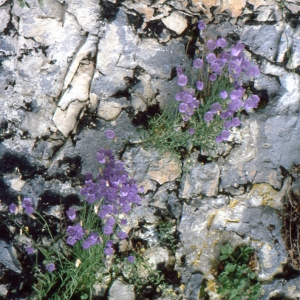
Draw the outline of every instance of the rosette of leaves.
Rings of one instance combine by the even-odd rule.
[[[249,259],[249,255],[254,252],[253,248],[245,246],[240,247],[235,250],[228,244],[221,247],[221,252],[220,261],[224,263],[223,269],[218,278],[219,287],[217,288],[217,292],[221,295],[222,299],[231,300],[256,300],[260,298],[261,292],[261,286],[259,282],[257,282],[257,276],[248,265]]]

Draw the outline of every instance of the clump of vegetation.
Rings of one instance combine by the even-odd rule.
[[[227,245],[221,247],[221,254],[220,259],[222,263],[222,269],[223,269],[218,277],[218,282],[219,286],[216,291],[220,294],[223,299],[230,300],[256,300],[260,298],[261,292],[261,285],[257,280],[257,276],[249,266],[249,262],[250,254],[254,252],[253,248],[245,246],[238,247],[235,251],[231,245],[227,244]]]
[[[181,66],[177,66],[177,84],[181,90],[176,93],[174,100],[170,99],[165,107],[161,107],[162,111],[150,120],[144,138],[146,146],[153,146],[163,152],[167,151],[176,155],[183,151],[188,153],[195,147],[205,150],[215,149],[217,143],[226,142],[230,138],[232,128],[241,126],[240,116],[241,111],[249,112],[258,107],[259,97],[250,93],[243,85],[242,78],[252,78],[258,76],[260,72],[259,68],[251,63],[244,54],[245,45],[239,41],[229,49],[225,38],[221,37],[215,40],[208,40],[203,46],[204,50],[198,51],[198,56],[193,62],[192,66],[184,70]],[[205,27],[204,21],[199,20],[198,25],[201,34]]]

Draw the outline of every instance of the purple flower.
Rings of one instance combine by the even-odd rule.
[[[185,86],[187,83],[188,82],[188,78],[184,75],[179,75],[178,78],[177,82],[178,86]]]
[[[244,103],[244,108],[245,110],[249,110],[252,109],[254,104],[252,99],[251,98],[247,98]]]
[[[68,218],[73,221],[74,219],[75,221],[76,215],[76,210],[70,207],[68,211],[66,211]]]
[[[50,263],[46,265],[46,269],[48,272],[52,272],[56,269],[54,264],[52,263]]]
[[[236,100],[232,100],[230,104],[228,106],[229,111],[235,112],[233,111],[238,111],[239,109],[242,105],[243,104],[241,100],[239,99],[234,99]],[[230,117],[230,115],[227,116]]]
[[[122,204],[121,211],[124,213],[128,214],[130,212],[131,208],[128,204],[124,203],[126,204]]]
[[[175,97],[176,101],[181,101],[183,99],[184,93],[185,92],[180,92],[176,93]]]
[[[77,224],[73,227],[75,231],[75,234],[74,235],[77,240],[81,240],[83,237],[85,233],[84,230],[80,224]]]
[[[228,91],[224,90],[219,93],[221,94],[219,94],[222,99],[226,99],[228,96],[227,92]]]
[[[133,263],[135,261],[135,257],[133,256],[128,256],[127,258],[128,262]]]
[[[188,106],[186,103],[181,103],[179,106],[179,112],[182,113],[186,113],[189,107]]]
[[[214,103],[211,105],[211,112],[214,114],[218,113],[217,112],[222,110],[222,107],[220,103],[218,102]]]
[[[228,130],[224,130],[221,132],[221,136],[223,140],[228,140],[229,136],[230,136],[230,132]]]
[[[106,225],[103,227],[103,233],[106,235],[111,235],[113,232],[112,226]]]
[[[194,128],[190,128],[188,131],[189,134],[193,135],[195,133],[195,129]]]
[[[203,60],[198,58],[199,59],[196,59],[193,63],[193,67],[198,69],[203,67]]]
[[[228,62],[230,60],[231,56],[231,54],[227,52],[223,52],[220,54],[220,58],[225,62]]]
[[[210,66],[210,67],[213,72],[217,72],[220,71],[221,68],[220,68],[219,64],[215,63],[212,63]]]
[[[226,39],[222,38],[218,38],[220,39],[217,39],[216,44],[217,47],[221,47],[222,48],[226,47],[227,44]]]
[[[209,76],[209,80],[213,82],[214,81],[217,79],[217,75],[214,73]]]
[[[74,245],[77,241],[77,239],[73,236],[69,236],[66,241],[67,243],[68,244],[72,246],[74,246]]]
[[[107,130],[105,134],[108,139],[114,139],[115,137],[115,132],[112,130]]]
[[[23,208],[30,207],[33,205],[32,200],[29,198],[24,198],[22,204],[22,206]]]
[[[121,231],[118,233],[118,237],[122,240],[127,238],[128,236],[126,232]]]
[[[232,126],[230,121],[225,121],[223,125],[226,130],[227,128],[227,130],[231,128]]]
[[[98,152],[96,156],[97,161],[101,164],[105,164],[106,160],[106,157],[104,153],[100,153]]]
[[[206,44],[206,48],[211,51],[215,49],[216,47],[216,43],[212,40],[208,40]]]
[[[205,24],[203,20],[199,20],[197,25],[199,30],[203,31],[204,30],[206,25]]]
[[[230,94],[230,99],[233,100],[240,99],[242,98],[242,94],[243,94],[241,90],[233,90]]]
[[[214,62],[215,62],[216,58],[216,55],[213,53],[209,53],[206,57],[206,59],[210,64]]]
[[[223,141],[222,136],[220,135],[218,135],[215,140],[216,140],[217,143],[219,143]]]
[[[34,249],[32,247],[28,246],[26,248],[26,252],[29,254],[33,254],[34,253]]]
[[[91,245],[87,240],[82,243],[82,248],[86,250],[90,248],[91,246]]]
[[[207,122],[211,121],[213,118],[213,113],[211,111],[207,111],[209,112],[206,112],[204,116],[204,120]]]
[[[220,118],[223,119],[223,120],[227,118],[227,112],[221,112],[220,114]]]
[[[243,43],[242,42],[238,42],[235,46],[233,46],[231,50],[231,54],[234,56],[238,56],[239,55],[241,51],[243,51],[245,47]]]
[[[106,223],[106,225],[113,226],[114,226],[116,222],[115,218],[111,216],[112,217],[107,218]]]
[[[177,75],[178,76],[183,74],[183,68],[180,66],[179,65],[176,69]]]
[[[107,241],[106,246],[107,247],[112,247],[113,246],[113,242],[114,241],[111,240]]]
[[[240,121],[239,118],[235,117],[237,118],[232,118],[232,120],[230,122],[232,127],[236,127],[240,125]]]
[[[222,59],[218,58],[215,60],[215,64],[216,62],[219,66],[221,70],[225,65],[225,63]]]
[[[104,253],[107,255],[112,255],[113,253],[113,249],[111,247],[107,247],[104,249]]]
[[[257,108],[258,104],[260,100],[260,98],[256,95],[252,95],[251,98],[253,102],[253,108]]]
[[[204,86],[204,83],[201,81],[197,81],[196,84],[197,89],[199,90],[203,90]]]
[[[123,226],[127,224],[127,220],[125,219],[121,219],[120,224],[121,225]]]
[[[17,206],[17,204],[16,206],[13,202],[9,207],[9,212],[13,214],[13,213],[16,214],[17,212],[16,213]]]
[[[75,235],[76,232],[73,226],[68,226],[67,230],[66,231],[68,234],[72,236]]]
[[[31,214],[35,211],[34,210],[31,206],[29,206],[25,208],[25,212],[30,215]]]

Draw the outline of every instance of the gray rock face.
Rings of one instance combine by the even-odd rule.
[[[20,273],[22,269],[22,267],[20,263],[17,258],[17,254],[15,248],[4,241],[2,240],[0,240],[0,248],[1,252],[0,259],[1,264],[3,264],[5,268],[12,270],[17,273]]]
[[[126,226],[127,233],[134,228],[135,237],[149,247],[145,252],[157,269],[173,268],[170,252],[160,245],[157,227],[162,219],[172,222],[172,230],[180,232],[175,268],[181,275],[180,283],[186,287],[175,291],[184,299],[198,299],[200,286],[204,279],[215,285],[217,279],[212,275],[213,261],[219,262],[220,246],[230,242],[234,247],[246,243],[254,248],[258,257],[258,274],[265,291],[264,300],[273,297],[299,297],[299,278],[289,279],[285,285],[273,277],[282,273],[288,256],[281,233],[282,222],[278,215],[282,210],[283,197],[291,183],[287,174],[294,163],[300,163],[299,148],[299,98],[300,32],[293,20],[297,20],[299,12],[299,0],[275,2],[270,0],[227,1],[167,1],[161,0],[123,1],[43,0],[43,6],[35,0],[28,0],[30,7],[21,7],[18,1],[11,2],[0,0],[0,88],[0,179],[1,218],[7,218],[7,207],[19,197],[31,197],[36,208],[45,194],[50,191],[67,203],[69,195],[78,199],[84,180],[83,174],[90,172],[97,177],[99,166],[94,157],[100,147],[112,149],[117,159],[121,159],[129,173],[145,190],[142,200],[142,206],[135,209]],[[241,127],[232,130],[232,140],[209,153],[199,151],[182,162],[160,154],[154,149],[144,149],[136,129],[131,123],[132,117],[156,103],[164,108],[179,89],[173,72],[178,65],[188,68],[192,60],[184,54],[192,52],[189,39],[201,11],[207,27],[202,36],[207,39],[222,35],[232,44],[239,38],[246,46],[246,55],[260,67],[261,73],[256,79],[244,79],[262,99],[258,111],[241,114]],[[111,285],[109,276],[105,283],[94,287],[98,296],[103,296],[110,285],[109,299],[135,299],[134,287],[117,278]],[[11,244],[13,237],[6,237],[10,242],[0,241],[0,262],[8,269],[20,274],[22,270],[16,251]],[[61,205],[56,204],[44,210],[46,214],[63,218]],[[9,287],[3,284],[0,277],[0,296],[9,293]],[[116,138],[107,140],[104,133],[109,129],[115,130]],[[200,163],[197,156],[211,156],[212,161]],[[212,300],[219,298],[213,289],[208,291]],[[13,235],[16,230],[10,227],[8,232]],[[25,242],[19,239],[22,248]]]
[[[124,284],[121,280],[116,280],[112,285],[110,288],[108,298],[110,300],[117,300],[121,299],[128,300],[134,300],[135,298],[135,294],[133,290],[133,286],[131,285]]]

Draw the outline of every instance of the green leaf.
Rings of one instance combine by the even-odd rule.
[[[88,299],[88,295],[86,294],[85,294],[81,296],[80,299]]]
[[[220,250],[221,250],[221,254],[225,255],[229,255],[228,256],[232,254],[234,251],[235,250],[231,247],[232,246],[228,244],[224,246],[222,246]]]

